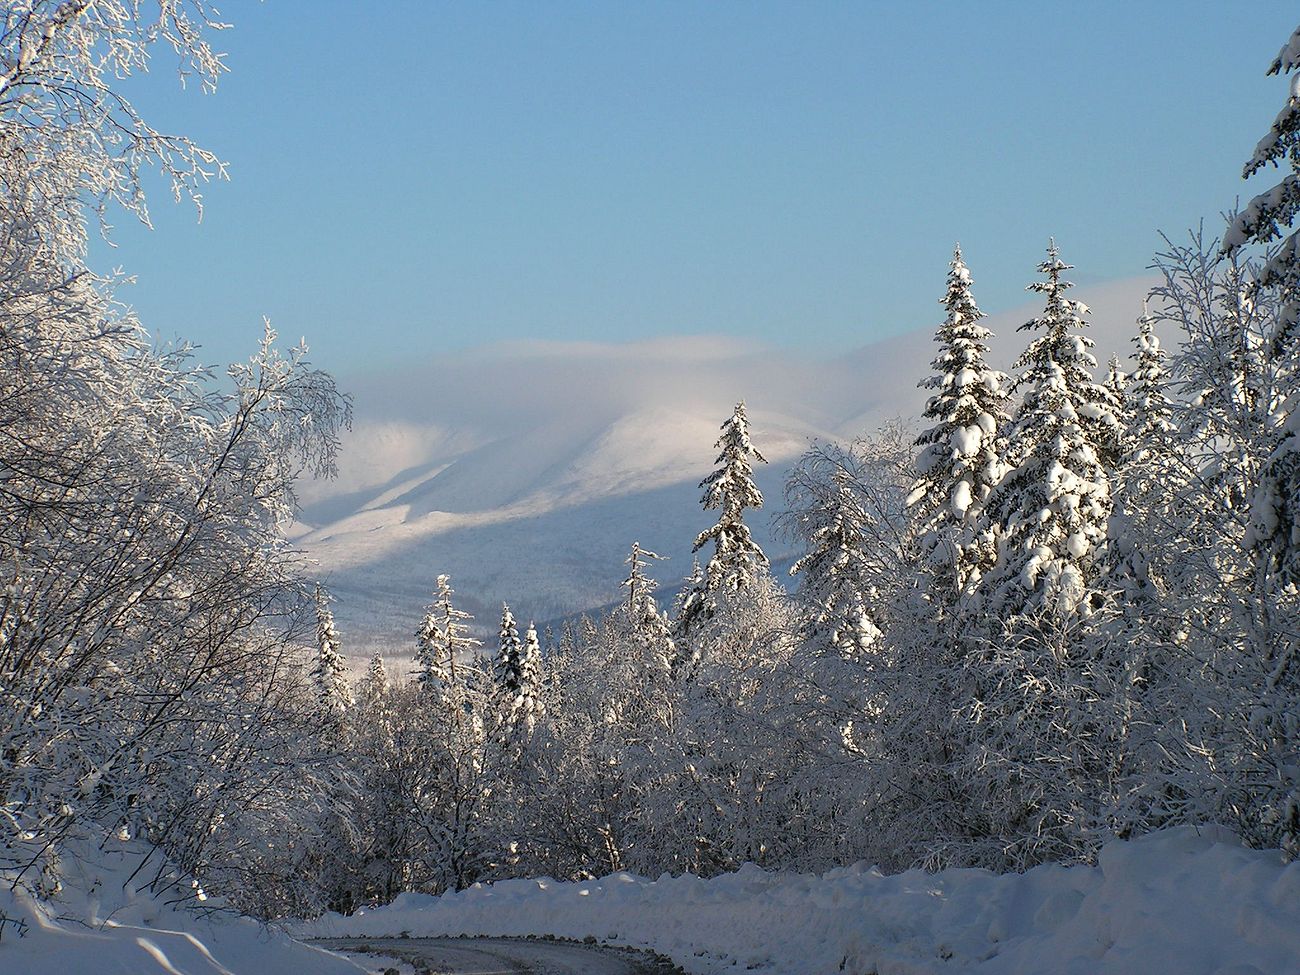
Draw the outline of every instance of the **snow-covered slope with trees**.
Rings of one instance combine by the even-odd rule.
[[[450,573],[467,609],[490,620],[506,599],[523,619],[547,620],[611,603],[626,550],[634,539],[671,559],[658,572],[670,588],[689,574],[691,543],[709,522],[699,508],[697,483],[712,469],[718,418],[746,397],[757,446],[771,462],[756,472],[769,507],[754,518],[754,535],[779,567],[795,553],[774,532],[786,472],[812,438],[847,440],[870,431],[889,418],[917,416],[927,394],[916,386],[934,352],[928,326],[833,357],[821,358],[719,338],[678,338],[623,345],[536,342],[454,354],[416,368],[349,379],[358,421],[344,448],[339,480],[306,484],[298,541],[318,561],[332,593],[345,651],[358,668],[373,649],[407,648],[438,574]],[[1141,278],[1075,290],[1091,309],[1098,354],[1127,353],[1141,301],[1154,279]],[[991,363],[1006,369],[1020,349],[1016,328],[1034,312],[1033,303],[989,318]]]

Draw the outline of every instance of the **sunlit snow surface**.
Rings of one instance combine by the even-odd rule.
[[[584,883],[518,879],[443,896],[405,895],[389,907],[348,917],[331,915],[298,929],[305,935],[507,935],[544,934],[654,948],[695,974],[743,971],[804,975],[841,971],[901,975],[969,973],[1016,975],[1276,975],[1300,971],[1300,863],[1283,866],[1277,853],[1246,850],[1225,833],[1204,834],[1181,828],[1104,847],[1096,867],[1045,865],[1019,875],[995,875],[982,870],[912,871],[888,877],[863,864],[818,876],[768,873],[752,866],[710,880],[663,876],[657,882],[623,873]]]
[[[359,975],[364,970],[342,957],[293,940],[283,933],[225,910],[214,899],[200,899],[197,886],[185,882],[152,892],[145,887],[158,871],[156,858],[141,864],[149,848],[139,842],[70,843],[60,861],[61,890],[48,900],[37,900],[20,890],[10,889],[9,877],[0,872],[0,973],[7,975]]]

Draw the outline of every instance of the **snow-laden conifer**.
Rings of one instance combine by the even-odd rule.
[[[1292,229],[1300,212],[1300,77],[1299,73],[1291,77],[1286,102],[1275,118],[1269,131],[1258,143],[1250,159],[1243,168],[1243,178],[1250,178],[1270,165],[1290,170],[1279,183],[1253,198],[1246,207],[1232,217],[1221,247],[1223,253],[1230,255],[1253,243],[1283,242],[1271,254],[1260,275],[1261,286],[1278,289],[1284,298],[1272,338],[1276,351],[1293,342],[1300,312],[1300,229]],[[1267,70],[1269,75],[1288,75],[1300,68],[1300,28],[1296,29]]]
[[[1263,554],[1267,567],[1282,588],[1294,588],[1300,581],[1300,410],[1296,409],[1300,398],[1300,228],[1295,227],[1300,208],[1300,27],[1296,30],[1270,66],[1268,74],[1292,75],[1287,101],[1242,171],[1246,179],[1270,165],[1290,169],[1278,184],[1255,197],[1242,211],[1232,218],[1221,249],[1230,256],[1252,243],[1265,244],[1281,239],[1281,244],[1272,249],[1255,286],[1275,291],[1280,299],[1280,311],[1267,339],[1265,353],[1283,376],[1276,433],[1272,434],[1268,459],[1250,502],[1251,522],[1246,543]]]
[[[1184,478],[1184,463],[1176,460],[1177,427],[1168,393],[1169,379],[1164,363],[1166,358],[1150,316],[1144,314],[1138,321],[1139,330],[1133,341],[1136,351],[1133,357],[1135,367],[1123,388],[1108,381],[1108,387],[1122,394],[1124,425],[1123,451],[1114,477],[1108,547],[1104,560],[1105,588],[1124,591],[1130,598],[1139,594],[1151,595],[1151,561],[1148,555],[1174,520],[1169,509],[1177,494],[1177,486]],[[1111,376],[1118,372],[1118,363],[1112,363]]]
[[[643,548],[635,541],[625,564],[629,566],[628,574],[619,585],[627,594],[622,613],[632,645],[638,657],[636,664],[649,676],[659,673],[666,673],[671,667],[676,654],[676,650],[668,617],[660,611],[655,595],[658,583],[644,571],[650,562],[665,558]]]
[[[525,632],[520,661],[520,685],[516,721],[521,721],[528,734],[532,733],[537,723],[545,714],[543,655],[536,627],[531,621]]]
[[[806,608],[805,638],[822,652],[829,649],[849,660],[863,657],[881,637],[873,603],[877,595],[871,581],[872,571],[866,527],[870,519],[850,473],[841,466],[832,471],[829,486],[815,498],[803,498],[797,529],[806,540],[809,550],[790,567],[790,574],[801,577],[799,595]]]
[[[381,652],[376,651],[369,663],[366,671],[359,683],[357,696],[360,702],[367,706],[372,707],[385,698],[389,693],[391,688],[386,666]]]
[[[427,608],[416,634],[414,680],[423,688],[432,691],[457,683],[460,676],[456,673],[462,657],[481,646],[481,642],[471,637],[469,624],[473,618],[470,614],[455,607],[452,601],[453,592],[448,575],[444,574],[437,577],[433,601]]]
[[[719,594],[743,592],[756,586],[764,576],[769,563],[744,520],[744,511],[762,508],[764,498],[754,481],[751,459],[767,462],[751,441],[745,404],[742,400],[721,427],[721,434],[714,446],[720,450],[717,460],[718,468],[699,484],[705,490],[701,502],[705,511],[719,510],[718,522],[697,536],[693,548],[697,552],[713,541],[713,553],[704,568],[703,579],[694,584],[684,600],[677,621],[678,633],[686,634],[715,614]]]
[[[345,663],[341,653],[341,644],[329,605],[331,598],[322,587],[317,586],[315,596],[317,656],[311,674],[316,693],[317,702],[323,715],[332,720],[338,720],[353,705],[354,701]]]
[[[1128,385],[1126,399],[1132,418],[1129,429],[1133,444],[1133,454],[1140,456],[1149,450],[1154,441],[1166,440],[1177,432],[1171,400],[1168,395],[1169,379],[1165,363],[1167,357],[1155,332],[1153,320],[1145,314],[1138,322],[1139,330],[1133,341],[1137,351],[1133,357],[1135,366]]]
[[[928,400],[922,415],[932,424],[915,440],[920,449],[916,463],[918,479],[908,500],[916,518],[919,554],[936,587],[948,600],[985,569],[989,544],[980,545],[972,535],[972,510],[983,503],[1002,472],[998,435],[1007,420],[1006,375],[985,363],[991,332],[979,323],[985,314],[976,305],[971,289],[971,275],[957,246],[951,263],[945,296],[941,300],[947,315],[934,336],[940,350],[931,365],[937,372],[919,385],[936,391]]]
[[[705,579],[704,568],[697,555],[693,555],[691,571],[684,578],[673,599],[671,610],[672,619],[679,625],[681,620],[685,617],[688,604],[692,602],[704,588]]]
[[[494,661],[493,672],[499,690],[508,701],[513,701],[519,694],[523,685],[523,651],[515,618],[508,605],[503,603],[502,618],[499,633],[498,651]]]
[[[1118,419],[1124,413],[1126,396],[1131,377],[1124,371],[1118,354],[1112,354],[1107,365],[1107,375],[1104,383],[1105,387],[1112,397],[1115,407],[1115,412]],[[1120,431],[1121,438],[1125,427],[1121,426]]]
[[[1028,287],[1046,297],[1044,312],[1020,328],[1038,333],[1014,365],[1020,371],[1014,386],[1025,394],[1008,432],[1007,471],[990,494],[986,507],[992,521],[1001,528],[997,563],[983,583],[984,604],[1001,618],[1040,608],[1060,614],[1074,613],[1083,604],[1095,574],[1094,560],[1104,541],[1111,507],[1109,470],[1118,460],[1120,430],[1113,394],[1092,376],[1097,364],[1089,350],[1093,343],[1082,333],[1088,308],[1064,296],[1070,285],[1060,274],[1071,266],[1061,261],[1054,242],[1039,270],[1047,278]]]

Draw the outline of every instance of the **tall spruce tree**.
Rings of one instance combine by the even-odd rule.
[[[1294,342],[1300,319],[1300,229],[1292,230],[1300,211],[1300,78],[1300,73],[1292,78],[1285,104],[1243,168],[1243,178],[1248,179],[1269,166],[1290,168],[1290,173],[1274,186],[1253,198],[1245,208],[1233,216],[1222,243],[1222,252],[1230,256],[1250,244],[1283,240],[1265,265],[1259,279],[1261,286],[1278,290],[1283,300],[1273,339],[1277,351]],[[1296,29],[1269,67],[1268,75],[1287,75],[1300,68],[1300,28]]]
[[[714,446],[720,450],[717,460],[718,468],[699,484],[704,491],[701,501],[704,510],[720,511],[717,522],[697,536],[693,548],[696,553],[713,541],[713,553],[705,567],[702,579],[694,583],[684,599],[676,622],[679,635],[685,636],[714,615],[719,594],[741,593],[758,585],[769,565],[768,559],[753,540],[743,512],[763,507],[763,497],[753,478],[752,458],[763,463],[767,461],[751,442],[745,403],[741,400],[721,428],[721,434]]]
[[[829,650],[848,660],[862,660],[881,636],[873,605],[876,594],[872,585],[865,527],[870,520],[849,471],[841,468],[834,470],[824,495],[811,504],[805,498],[797,529],[805,538],[810,549],[790,567],[790,574],[801,576],[799,594],[805,606],[805,638],[819,654]]]
[[[346,667],[341,652],[341,644],[329,605],[331,598],[322,587],[317,586],[315,591],[316,631],[317,656],[311,675],[316,691],[317,701],[323,715],[332,721],[338,721],[354,703]]]
[[[1044,312],[1020,328],[1037,334],[1017,361],[1015,388],[1024,390],[1024,397],[1008,431],[1008,470],[990,493],[985,509],[1001,531],[997,563],[981,586],[984,604],[1002,619],[1042,608],[1066,616],[1084,607],[1096,573],[1094,562],[1105,541],[1111,508],[1110,475],[1120,451],[1120,427],[1114,395],[1092,375],[1098,363],[1089,351],[1093,344],[1082,332],[1088,308],[1064,296],[1071,284],[1060,276],[1071,267],[1060,260],[1054,241],[1038,269],[1046,278],[1028,287],[1046,298]]]
[[[359,683],[359,698],[364,705],[372,707],[381,702],[387,697],[391,689],[386,667],[383,658],[382,653],[377,651],[372,657],[365,674]]]
[[[523,651],[515,618],[508,605],[503,603],[503,609],[499,637],[498,652],[494,662],[493,671],[499,691],[507,701],[512,702],[517,698],[523,688]]]
[[[1300,582],[1300,409],[1295,408],[1300,397],[1300,229],[1294,229],[1300,212],[1300,73],[1292,77],[1287,101],[1242,172],[1246,179],[1268,166],[1289,167],[1290,171],[1276,186],[1256,196],[1231,222],[1221,249],[1226,255],[1234,255],[1249,244],[1265,244],[1282,239],[1265,264],[1255,286],[1277,292],[1281,309],[1269,336],[1265,354],[1273,360],[1270,367],[1280,371],[1278,422],[1272,435],[1267,463],[1251,500],[1251,524],[1246,544],[1260,552],[1279,589],[1294,589]],[[1285,75],[1300,69],[1300,28],[1296,29],[1273,62],[1268,73]]]
[[[991,544],[974,536],[972,512],[982,505],[1002,472],[998,434],[1007,421],[1006,375],[989,367],[985,361],[991,332],[979,323],[984,316],[971,293],[971,275],[957,246],[951,263],[945,296],[940,300],[947,312],[934,337],[940,351],[931,364],[937,373],[919,384],[933,390],[922,415],[933,424],[918,437],[917,481],[908,500],[918,524],[917,533],[920,561],[932,579],[931,590],[945,601],[953,601],[958,592],[987,569]]]
[[[1183,480],[1182,464],[1175,459],[1177,427],[1168,393],[1169,380],[1164,364],[1165,357],[1150,317],[1145,315],[1138,320],[1139,333],[1133,338],[1135,367],[1124,391],[1123,406],[1125,430],[1123,450],[1113,482],[1112,509],[1104,570],[1106,588],[1123,593],[1130,598],[1140,595],[1153,596],[1149,551],[1155,545],[1161,527],[1170,525],[1175,519],[1168,507],[1178,493],[1173,486]]]
[[[640,546],[639,542],[634,542],[625,564],[629,566],[628,574],[619,586],[627,591],[627,598],[622,607],[622,614],[631,644],[638,657],[636,664],[646,674],[666,673],[671,668],[676,652],[669,621],[660,610],[654,594],[658,583],[644,571],[649,563],[665,558]]]
[[[525,633],[520,660],[520,687],[516,719],[531,736],[537,722],[545,715],[544,680],[544,661],[536,626],[530,621]]]
[[[417,646],[415,654],[414,680],[426,691],[434,692],[458,683],[463,675],[457,673],[461,657],[481,647],[481,642],[469,636],[471,615],[456,608],[451,600],[454,593],[447,574],[437,576],[433,601],[427,608],[416,634]]]

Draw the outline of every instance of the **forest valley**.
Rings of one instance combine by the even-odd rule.
[[[1292,94],[1246,166],[1246,176],[1275,165],[1286,175],[1214,232],[1167,240],[1131,350],[1100,368],[1054,242],[1029,287],[1042,303],[1007,374],[991,363],[971,274],[958,248],[948,271],[924,411],[847,444],[814,443],[788,477],[784,530],[803,547],[786,590],[745,524],[764,501],[751,476],[763,458],[741,403],[723,424],[701,504],[717,518],[694,542],[701,559],[660,602],[654,555],[631,540],[625,579],[610,581],[611,610],[539,632],[505,609],[486,632],[457,607],[451,579],[429,566],[430,605],[418,632],[354,681],[314,568],[286,539],[300,476],[329,476],[352,413],[350,399],[298,349],[281,350],[269,325],[256,355],[218,375],[182,348],[159,348],[86,261],[89,226],[115,206],[146,219],[141,172],[159,171],[183,197],[225,171],[210,151],[152,128],[114,86],[163,45],[201,86],[214,87],[225,66],[204,37],[219,25],[202,0],[160,0],[154,15],[126,0],[24,0],[0,18],[0,836],[0,868],[8,884],[56,899],[73,860],[116,840],[142,851],[133,876],[198,910],[210,896],[259,919],[312,916],[514,877],[590,878],[616,871],[713,876],[748,864],[810,873],[863,860],[888,868],[978,866],[997,871],[1092,860],[1104,842],[1177,825],[1223,824],[1253,846],[1300,858],[1300,261],[1293,225],[1300,205],[1300,94]],[[1283,76],[1300,68],[1300,30],[1270,68]]]

